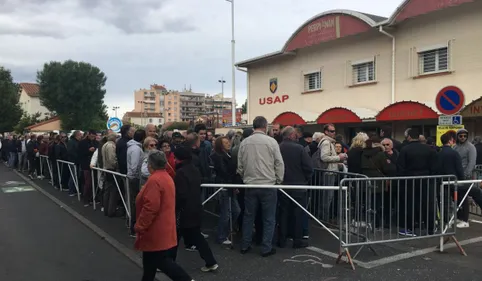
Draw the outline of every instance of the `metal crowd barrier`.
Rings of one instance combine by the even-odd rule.
[[[78,171],[77,166],[75,163],[63,160],[58,159],[57,162],[57,171],[60,191],[63,191],[63,188],[61,180],[62,180],[63,169],[64,165],[60,165],[59,163],[61,163],[66,164],[68,168],[70,173],[70,177],[71,177],[77,192],[78,201],[81,201],[80,194],[80,192],[78,180]],[[69,188],[67,185],[67,189]]]
[[[337,216],[338,212],[339,192],[338,190],[326,190],[308,189],[308,205],[307,210],[327,225],[337,230],[338,228],[338,220]],[[366,175],[360,174],[337,171],[333,171],[321,169],[315,169],[312,178],[311,186],[339,186],[341,180],[348,178],[368,178]]]
[[[216,197],[217,194],[228,189],[236,189],[240,188],[249,189],[275,189],[279,191],[297,206],[302,209],[303,213],[307,215],[316,222],[319,226],[327,231],[336,239],[339,240],[340,239],[331,228],[306,209],[306,206],[302,206],[285,191],[285,189],[290,190],[310,190],[333,191],[342,191],[346,190],[346,187],[332,186],[325,186],[303,185],[266,185],[244,184],[203,184],[200,186],[204,188],[209,187],[215,189],[215,192],[203,202],[203,206],[204,205],[211,200]],[[233,234],[232,228],[231,203],[230,201],[229,206],[230,221],[231,235]],[[232,236],[231,239],[232,242]]]
[[[96,192],[96,188],[94,182],[94,170],[106,174],[110,174],[112,175],[118,192],[124,208],[126,212],[126,216],[127,220],[126,223],[129,228],[132,220],[131,215],[131,200],[135,200],[135,198],[130,198],[130,190],[129,181],[127,175],[112,171],[95,167],[91,167],[92,183],[93,205],[94,210],[96,208],[96,204],[95,200]],[[122,190],[119,184],[117,177],[121,177],[125,184],[125,194],[123,194]],[[108,208],[105,205],[104,208]],[[99,177],[100,179],[100,174]],[[105,189],[105,184],[104,187]]]
[[[40,172],[41,176],[44,176],[44,168],[45,162],[50,176],[52,186],[54,185],[52,167],[51,168],[51,163],[47,155],[40,155],[40,160],[39,158],[40,164]],[[43,177],[42,178],[43,180]]]
[[[469,213],[472,215],[480,217],[482,217],[482,209],[476,204],[472,198],[469,198],[470,209]],[[482,165],[476,165],[474,170],[473,171],[473,180],[482,179]]]
[[[442,245],[443,237],[451,237],[454,241],[463,255],[465,253],[455,237],[456,228],[449,218],[457,213],[457,181],[455,176],[450,175],[438,176],[367,178],[354,178],[342,179],[340,183],[340,190],[347,188],[343,196],[339,197],[339,212],[340,252],[337,262],[338,264],[344,255],[354,270],[353,259],[358,255],[364,246],[397,242],[401,241],[439,237]],[[360,247],[354,256],[350,254],[349,247]],[[439,249],[443,251],[443,246]]]

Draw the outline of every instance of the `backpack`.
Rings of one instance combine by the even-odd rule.
[[[313,167],[316,169],[321,169],[326,170],[328,167],[328,163],[322,161],[321,156],[321,146],[324,141],[326,141],[326,139],[319,142],[318,148],[314,154],[312,156]]]

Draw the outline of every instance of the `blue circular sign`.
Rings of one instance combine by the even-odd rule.
[[[437,109],[443,114],[447,115],[451,115],[455,114],[461,110],[465,103],[465,98],[463,92],[458,87],[452,86],[448,86],[439,91],[436,97],[436,101]]]
[[[111,130],[116,133],[119,133],[123,124],[121,120],[119,118],[115,117],[111,117],[107,122],[107,129]]]

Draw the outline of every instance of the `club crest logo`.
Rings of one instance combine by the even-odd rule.
[[[271,78],[269,82],[269,86],[270,92],[274,94],[277,90],[278,86],[278,83],[277,78]]]

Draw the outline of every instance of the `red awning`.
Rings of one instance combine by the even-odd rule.
[[[332,108],[325,111],[321,114],[319,116],[316,120],[318,124],[323,124],[334,123],[332,124],[341,123],[361,123],[362,119],[356,114],[352,111],[348,109],[344,108],[340,108],[336,107],[338,108]]]
[[[422,103],[414,101],[401,101],[390,105],[381,110],[376,117],[376,121],[395,121],[410,120],[433,119],[437,119],[439,115],[436,111],[428,106]]]
[[[274,119],[272,123],[276,123],[284,126],[301,125],[305,125],[306,121],[299,115],[295,113],[291,112],[284,112],[280,114],[275,118]]]

